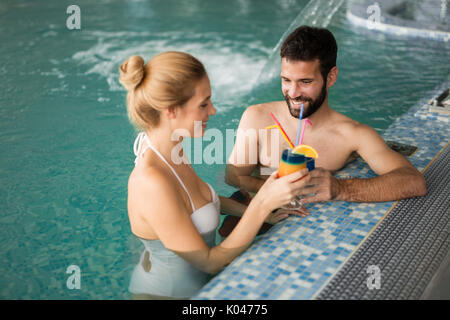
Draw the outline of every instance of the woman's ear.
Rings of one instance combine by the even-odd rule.
[[[167,108],[164,112],[167,118],[170,119],[175,119],[177,114],[177,108],[174,106],[170,106],[172,107]]]

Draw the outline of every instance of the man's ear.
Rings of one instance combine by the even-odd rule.
[[[337,66],[334,66],[329,72],[327,76],[327,88],[329,88],[334,85],[337,80],[338,70]]]

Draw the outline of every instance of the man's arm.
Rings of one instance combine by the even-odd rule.
[[[244,189],[247,191],[256,193],[261,187],[264,184],[265,180],[251,176],[252,172],[258,167],[259,147],[259,136],[258,131],[259,125],[257,120],[258,118],[258,111],[254,105],[245,110],[241,118],[237,132],[236,141],[231,154],[228,160],[226,168],[225,181],[226,183],[239,189]]]
[[[236,166],[229,163],[226,167],[226,171],[225,182],[229,185],[233,186],[239,189],[243,189],[249,192],[257,193],[263,184],[264,184],[265,180],[256,177],[250,176],[256,166]]]
[[[342,180],[334,178],[331,173],[320,168],[311,172],[311,184],[316,184],[316,187],[306,188],[304,194],[315,193],[316,195],[311,197],[307,197],[302,200],[303,203],[332,200],[338,200],[360,202],[377,202],[398,200],[418,196],[422,196],[426,194],[426,183],[422,174],[403,156],[389,148],[375,130],[366,125],[358,125],[353,131],[352,136],[349,141],[355,144],[356,150],[378,176],[373,178],[365,179],[348,179]]]
[[[426,184],[424,178],[415,168],[401,167],[383,175],[369,179],[358,179],[338,180],[340,187],[340,192],[336,199],[348,201],[363,202],[393,201],[413,197],[426,195]]]

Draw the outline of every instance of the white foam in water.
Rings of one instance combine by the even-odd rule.
[[[212,87],[213,101],[217,102],[220,110],[220,104],[229,104],[237,103],[242,96],[249,94],[262,68],[265,64],[270,53],[270,49],[256,41],[250,42],[240,42],[225,40],[217,34],[210,34],[194,35],[186,39],[186,34],[181,32],[169,32],[155,35],[148,32],[139,33],[135,32],[91,32],[87,37],[99,39],[96,45],[85,51],[78,52],[72,56],[78,63],[87,65],[89,68],[86,74],[97,74],[105,78],[111,91],[124,90],[118,80],[119,73],[118,68],[130,55],[141,55],[146,61],[156,54],[166,51],[173,50],[186,52],[195,56],[205,65],[210,78]]]

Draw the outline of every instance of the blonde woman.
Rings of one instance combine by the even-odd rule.
[[[275,174],[268,179],[247,207],[230,199],[219,197],[212,187],[200,179],[190,165],[184,162],[177,164],[172,160],[172,149],[181,141],[171,141],[172,133],[177,129],[194,138],[194,121],[201,121],[203,136],[208,120],[217,112],[211,102],[211,92],[209,79],[202,63],[192,56],[181,52],[165,52],[154,57],[145,64],[140,56],[132,56],[120,66],[120,81],[127,90],[127,110],[132,123],[142,131],[137,137],[134,147],[136,157],[135,166],[129,178],[128,189],[128,213],[132,232],[143,242],[145,248],[131,278],[129,289],[134,298],[179,299],[191,297],[215,274],[245,250],[253,240],[264,221],[275,223],[287,217],[286,212],[270,213],[275,209],[288,203],[309,180],[306,170],[277,179]],[[219,222],[220,211],[242,217],[230,235],[220,245],[215,245],[215,235]],[[180,156],[185,157],[181,148]]]

